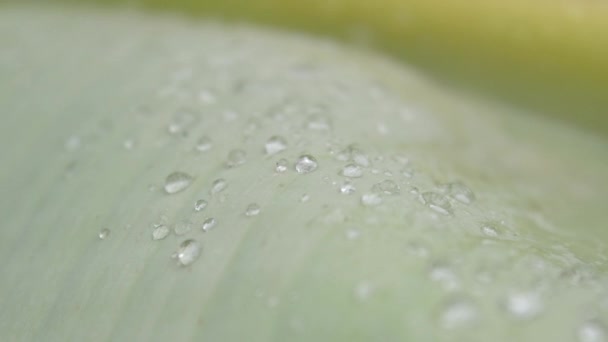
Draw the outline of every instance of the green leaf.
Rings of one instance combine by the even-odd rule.
[[[606,336],[607,301],[605,204],[608,199],[608,144],[603,138],[435,83],[408,66],[398,65],[380,56],[341,47],[332,42],[256,28],[129,13],[6,6],[0,12],[0,156],[1,216],[0,243],[0,340],[225,341],[396,341],[445,340],[496,341],[531,340],[566,341]],[[203,248],[192,263],[182,254],[182,266],[172,255],[191,238]],[[311,155],[317,165],[306,172],[294,166],[303,155]],[[170,236],[155,241],[153,231],[161,225],[171,229]],[[351,194],[340,192],[346,181],[357,189]],[[288,169],[278,173],[277,164]]]

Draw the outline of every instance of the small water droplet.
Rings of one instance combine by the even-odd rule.
[[[222,178],[215,180],[212,184],[210,192],[213,195],[217,194],[223,191],[227,188],[228,184],[226,180]]]
[[[411,255],[418,257],[425,258],[429,256],[429,251],[427,247],[417,242],[409,242],[405,247],[407,252]]]
[[[365,167],[368,167],[370,164],[369,157],[362,152],[354,148],[351,151],[351,157],[354,162],[358,165]]]
[[[537,293],[531,292],[518,292],[509,294],[505,299],[504,306],[508,314],[509,314],[514,318],[522,320],[527,320],[532,319],[539,315],[542,311],[543,307],[540,297]]]
[[[453,329],[466,327],[471,325],[476,322],[479,316],[477,308],[470,299],[460,298],[453,298],[445,303],[439,318],[441,326],[445,329]]]
[[[360,231],[356,229],[350,229],[346,231],[346,236],[348,240],[354,240],[359,238],[360,236]]]
[[[362,176],[363,174],[363,170],[359,165],[353,164],[348,164],[341,170],[340,174],[346,177],[353,178],[357,178]]]
[[[135,141],[132,139],[128,139],[123,142],[123,147],[127,150],[132,150],[135,146]]]
[[[285,150],[287,147],[287,143],[285,139],[281,136],[272,136],[265,144],[264,148],[267,155],[274,155]]]
[[[247,206],[245,213],[246,216],[251,217],[256,216],[260,213],[261,209],[259,205],[255,203],[252,203]]]
[[[164,189],[167,194],[174,194],[184,190],[192,183],[193,177],[186,173],[182,172],[173,172],[167,176],[165,182]]]
[[[281,159],[276,162],[275,171],[278,173],[283,173],[287,171],[288,167],[288,161],[285,159]]]
[[[465,185],[461,182],[452,182],[447,185],[447,191],[450,196],[460,202],[466,204],[470,204],[475,200],[475,196],[473,192]]]
[[[459,287],[458,277],[452,268],[448,265],[444,263],[440,262],[436,262],[431,265],[429,272],[429,278],[441,284],[445,290],[449,291],[453,291]]]
[[[203,210],[207,207],[208,203],[206,200],[200,199],[196,201],[194,205],[194,210],[197,212],[199,212]]]
[[[340,186],[340,190],[339,188],[341,194],[348,195],[353,193],[356,191],[356,187],[351,182],[347,181],[346,181]]]
[[[316,170],[318,166],[318,164],[316,160],[313,156],[309,155],[302,155],[297,160],[295,165],[295,169],[298,173],[302,174],[306,174],[312,172]]]
[[[452,210],[451,205],[446,197],[438,193],[432,192],[426,192],[422,194],[422,199],[427,206],[433,210],[444,215],[452,215]]]
[[[209,90],[204,89],[199,92],[198,97],[199,101],[204,104],[208,105],[212,104],[216,102],[216,96]]]
[[[360,283],[356,285],[353,292],[356,299],[360,301],[364,301],[368,299],[371,295],[373,291],[373,287],[367,282],[360,282]]]
[[[367,194],[363,194],[361,198],[361,202],[364,206],[368,206],[368,207],[380,205],[382,202],[382,197],[381,197],[376,193],[365,193]]]
[[[171,121],[167,127],[167,131],[172,135],[179,135],[186,136],[188,132],[186,131],[193,126],[198,120],[197,116],[190,110],[182,109],[177,111]]]
[[[229,152],[227,157],[226,166],[230,168],[236,167],[242,165],[246,162],[247,158],[247,155],[245,151],[241,149],[234,149]]]
[[[98,234],[99,239],[104,240],[108,238],[110,236],[111,232],[108,228],[103,228]]]
[[[208,151],[212,148],[213,144],[212,140],[208,137],[206,136],[202,136],[204,137],[199,138],[196,143],[195,149],[200,152],[204,152]]]
[[[186,266],[190,265],[195,262],[198,258],[200,254],[201,250],[201,246],[197,241],[192,239],[189,239],[182,242],[179,247],[178,250],[174,253],[172,257],[175,258],[180,266]]]
[[[377,124],[377,129],[378,133],[382,135],[386,135],[389,133],[389,129],[387,125],[384,123],[381,122]]]
[[[169,235],[170,231],[168,227],[164,225],[159,225],[154,228],[152,232],[152,239],[155,240],[161,240],[165,238]]]
[[[384,180],[384,181],[377,183],[372,186],[372,191],[381,195],[399,195],[400,193],[400,186],[395,182],[391,180]]]
[[[175,234],[175,235],[179,236],[184,235],[190,232],[192,228],[192,224],[191,222],[187,220],[183,220],[178,222],[173,225],[173,230]]]
[[[307,194],[302,194],[302,196],[300,198],[300,202],[305,203],[303,202],[308,202],[310,200],[310,196]]]
[[[66,140],[64,145],[66,150],[70,151],[74,151],[80,148],[81,146],[81,138],[78,136],[71,136]]]
[[[498,232],[496,228],[492,226],[487,225],[483,225],[485,226],[482,226],[480,230],[481,230],[482,234],[488,237],[496,237],[498,236]]]
[[[216,226],[217,222],[215,218],[209,218],[205,220],[202,225],[202,229],[205,233],[206,232],[210,230]]]
[[[331,123],[329,119],[323,115],[319,114],[316,114],[309,116],[307,120],[306,126],[308,129],[320,131],[327,131],[331,129]]]
[[[591,320],[584,322],[578,329],[577,334],[579,342],[603,342],[608,340],[608,333],[606,327],[600,322],[596,320]]]

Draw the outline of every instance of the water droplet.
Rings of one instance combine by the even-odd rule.
[[[302,174],[306,174],[312,172],[316,170],[318,166],[318,164],[316,160],[313,156],[309,155],[302,155],[297,160],[295,165],[295,169],[298,173]]]
[[[475,197],[474,193],[466,186],[460,182],[452,182],[447,185],[447,191],[450,196],[460,202],[465,204],[469,204],[474,201]]]
[[[182,242],[179,247],[177,251],[174,253],[172,257],[175,258],[180,266],[186,266],[190,265],[195,262],[198,258],[200,254],[201,250],[201,246],[197,241],[192,239],[189,239]]]
[[[429,256],[429,251],[427,247],[417,242],[409,242],[405,247],[407,252],[411,255],[418,257],[425,258]]]
[[[189,110],[182,109],[177,112],[176,113],[167,127],[167,131],[172,135],[176,135],[180,134],[183,136],[187,136],[187,130],[195,124],[198,120],[197,116]]]
[[[353,148],[351,151],[351,157],[354,162],[359,165],[364,167],[368,167],[370,164],[369,158],[362,152],[358,150]]]
[[[204,152],[208,151],[212,148],[213,144],[212,140],[208,137],[204,136],[200,138],[199,138],[196,143],[195,149],[200,152]]]
[[[187,220],[183,220],[183,221],[178,222],[173,225],[173,230],[175,234],[175,235],[179,236],[184,235],[190,232],[192,228],[192,224],[191,222]]]
[[[202,211],[203,210],[207,207],[208,203],[206,200],[200,199],[196,201],[194,205],[194,210],[198,212]]]
[[[307,194],[303,194],[300,198],[300,202],[308,202],[310,200],[310,196]]]
[[[429,277],[430,279],[439,283],[443,286],[445,290],[449,291],[453,291],[459,287],[458,277],[452,268],[446,264],[441,262],[436,262],[431,265],[429,272]]]
[[[209,90],[204,90],[206,89],[199,91],[198,97],[199,101],[204,104],[208,105],[212,104],[216,102],[216,98],[214,94]]]
[[[210,192],[213,195],[217,194],[223,191],[227,188],[228,184],[226,180],[222,178],[215,180],[212,184]]]
[[[168,227],[164,225],[159,225],[154,228],[152,232],[152,239],[155,240],[161,240],[165,238],[169,235],[170,231]]]
[[[205,233],[206,232],[210,230],[216,226],[217,222],[215,218],[209,218],[205,220],[202,225],[202,229]]]
[[[606,327],[600,322],[596,320],[591,320],[584,322],[578,329],[577,334],[579,342],[603,342],[608,340],[608,335]]]
[[[288,161],[285,159],[281,159],[276,162],[275,171],[278,173],[282,173],[288,170]]]
[[[259,205],[255,203],[252,203],[248,205],[245,212],[245,215],[249,217],[256,216],[260,213],[261,209]]]
[[[103,240],[107,239],[110,235],[111,231],[107,228],[103,228],[98,234],[99,239]]]
[[[373,291],[373,287],[369,283],[365,282],[360,282],[362,283],[357,284],[354,289],[354,295],[356,299],[360,301],[364,301],[368,299],[371,295]]]
[[[399,195],[400,193],[400,189],[399,185],[395,182],[391,180],[385,180],[381,182],[373,185],[372,187],[372,191],[381,195]]]
[[[81,138],[78,136],[71,136],[66,140],[64,145],[66,150],[70,151],[74,151],[80,148],[81,144]]]
[[[186,173],[182,172],[173,172],[167,176],[165,182],[164,189],[167,194],[174,194],[186,189],[193,181],[193,177]]]
[[[377,124],[377,129],[378,133],[382,135],[386,135],[389,133],[389,129],[387,125],[384,123],[381,122]]]
[[[308,117],[306,125],[308,129],[320,131],[327,131],[331,129],[331,123],[329,119],[329,118],[319,114],[315,114]]]
[[[505,308],[510,315],[516,319],[527,320],[534,318],[540,314],[543,308],[543,306],[539,294],[532,292],[519,292],[509,294],[505,300],[504,305]]]
[[[368,207],[380,205],[382,202],[382,198],[376,193],[366,193],[368,194],[363,194],[361,198],[361,202],[364,206],[368,206]]]
[[[346,236],[348,240],[354,240],[359,238],[360,236],[360,231],[356,229],[350,229],[346,231]]]
[[[135,147],[135,143],[134,140],[130,139],[128,139],[123,142],[123,147],[127,150],[131,150]]]
[[[432,192],[426,192],[422,194],[422,198],[425,204],[430,208],[435,211],[444,215],[452,215],[452,210],[451,205],[446,197],[438,193]]]
[[[346,177],[353,178],[357,178],[362,176],[363,172],[362,168],[358,165],[354,164],[348,164],[341,170],[340,174]]]
[[[482,226],[480,230],[481,230],[482,234],[488,237],[496,237],[498,236],[498,232],[496,228],[493,227],[488,225],[483,225],[485,226]]]
[[[287,143],[285,139],[283,137],[279,136],[272,136],[265,144],[265,151],[267,155],[274,155],[280,152],[281,152],[287,148]]]
[[[340,193],[343,194],[348,195],[353,193],[356,191],[356,187],[351,182],[347,181],[345,181],[340,187]]]
[[[453,298],[445,303],[439,318],[441,326],[445,329],[452,329],[461,328],[472,325],[479,317],[477,308],[471,300],[463,298]]]
[[[246,162],[247,158],[247,155],[245,151],[241,149],[234,149],[229,152],[227,157],[226,166],[230,168],[236,167],[242,165]]]

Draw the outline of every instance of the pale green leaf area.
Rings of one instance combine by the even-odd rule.
[[[519,110],[460,94],[384,57],[341,47],[332,42],[248,27],[121,12],[11,7],[0,8],[0,261],[0,341],[352,341],[596,341],[605,340],[608,303],[606,205],[608,201],[608,143],[603,139]],[[191,265],[181,266],[171,256],[186,239],[198,240],[203,250]],[[178,193],[166,194],[165,178],[176,170],[192,176]],[[293,165],[303,154],[311,154],[319,164],[312,172],[299,174]],[[274,135],[286,140],[286,150],[266,156],[265,143]],[[163,224],[172,231],[165,239],[152,239],[153,225]],[[348,179],[340,170],[346,169],[355,192],[343,195],[340,190]],[[224,191],[209,192],[217,178],[228,182]],[[276,172],[276,164],[283,158],[289,162],[286,172]],[[244,215],[251,203],[259,204],[259,214]],[[217,225],[203,232],[203,221],[214,218]],[[194,203],[203,198],[209,205],[195,212]],[[197,142],[208,136],[210,147]],[[98,238],[105,228],[110,235]]]

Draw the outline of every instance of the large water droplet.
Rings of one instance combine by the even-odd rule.
[[[353,193],[356,191],[356,187],[351,182],[347,181],[346,181],[340,186],[340,190],[339,188],[341,194],[348,195]]]
[[[346,177],[353,178],[357,178],[362,176],[363,174],[363,170],[359,165],[353,164],[348,164],[341,170],[340,174]]]
[[[98,234],[99,239],[104,240],[110,237],[111,231],[107,228],[105,228],[101,230],[100,231]]]
[[[361,202],[364,206],[368,206],[368,207],[380,205],[382,202],[382,197],[381,197],[376,193],[365,193],[367,194],[363,194],[361,198]]]
[[[447,191],[450,196],[458,201],[462,203],[469,204],[473,202],[475,198],[474,193],[465,185],[461,182],[452,182],[447,185]]]
[[[445,303],[439,316],[440,324],[444,329],[453,329],[471,326],[478,318],[478,310],[471,300],[463,298],[453,298]]]
[[[164,189],[167,194],[174,194],[186,189],[193,181],[193,177],[186,173],[182,172],[173,172],[167,176],[165,182]]]
[[[400,193],[400,186],[395,182],[391,180],[384,180],[383,182],[377,183],[372,186],[372,191],[381,195],[399,195]]]
[[[173,230],[175,234],[175,235],[179,236],[184,235],[190,232],[192,228],[192,224],[191,222],[187,220],[183,220],[183,221],[176,222],[173,226]]]
[[[245,213],[246,216],[250,217],[259,215],[260,211],[261,213],[261,208],[258,204],[254,203],[252,203],[247,206]]]
[[[196,201],[194,205],[194,210],[198,212],[202,211],[203,210],[207,207],[208,203],[206,200],[200,199]]]
[[[210,230],[216,226],[217,222],[215,218],[209,218],[205,220],[202,225],[202,230],[206,232]]]
[[[287,143],[285,139],[281,136],[272,136],[265,144],[265,151],[267,155],[274,155],[280,152],[281,152],[287,148]]]
[[[200,152],[204,152],[208,151],[212,148],[213,144],[212,140],[208,137],[204,136],[197,140],[195,147],[196,150]]]
[[[178,250],[174,253],[172,257],[175,258],[180,266],[186,266],[190,265],[195,262],[198,258],[200,254],[201,250],[201,246],[197,241],[192,239],[189,239],[182,242],[179,247]]]
[[[227,157],[226,166],[230,168],[236,167],[242,165],[246,162],[247,158],[247,155],[245,151],[241,149],[234,149],[229,152]]]
[[[227,188],[228,184],[226,180],[222,178],[215,180],[212,184],[210,192],[213,195],[217,194],[223,191]]]
[[[577,337],[580,342],[604,342],[608,340],[608,333],[606,327],[600,322],[596,320],[589,320],[580,325],[577,332]]]
[[[153,229],[152,234],[152,239],[155,240],[161,240],[165,238],[169,235],[170,231],[168,227],[164,225],[158,225]]]
[[[288,167],[288,161],[285,159],[281,159],[276,162],[275,171],[278,173],[283,173],[287,171]]]
[[[438,193],[432,192],[426,192],[422,194],[422,198],[425,204],[430,208],[435,211],[444,215],[448,215],[452,214],[452,208],[450,203],[446,197]]]
[[[295,169],[298,173],[302,174],[306,174],[312,172],[316,170],[318,166],[318,164],[316,160],[313,156],[309,155],[302,155],[297,160],[295,165]]]
[[[532,292],[519,292],[510,294],[505,298],[504,306],[508,314],[517,319],[524,320],[528,320],[536,317],[542,312],[543,306],[539,294]]]

